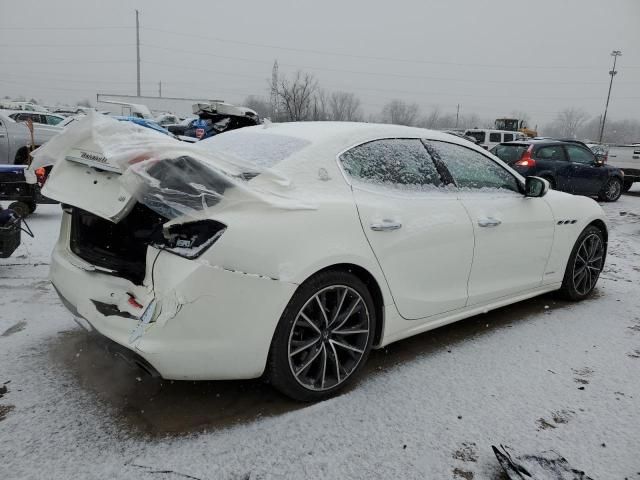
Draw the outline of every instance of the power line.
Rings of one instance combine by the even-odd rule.
[[[601,85],[603,82],[567,81],[523,80],[498,80],[458,78],[450,77],[440,77],[409,74],[400,74],[388,72],[379,72],[354,70],[294,64],[280,63],[280,65],[294,68],[356,74],[368,76],[379,76],[400,78],[451,81],[475,84],[479,83],[498,84],[541,84],[564,85]],[[191,50],[179,49],[143,43],[142,46],[149,48],[159,49],[179,53],[183,53],[216,58],[220,58],[266,64],[272,64],[270,60],[249,59],[247,58],[216,54]],[[637,83],[635,82],[625,82],[628,83]]]
[[[30,30],[39,31],[43,30],[52,31],[59,31],[82,30],[100,30],[123,29],[133,29],[133,26],[84,26],[80,27],[74,26],[63,27],[41,26],[21,26],[5,27],[1,27],[2,30],[15,31],[21,30],[23,31]]]
[[[3,76],[9,75],[13,80],[25,78],[28,80],[41,80],[45,77],[50,80],[59,81],[63,81],[66,83],[95,84],[112,84],[131,85],[135,85],[135,81],[119,81],[100,79],[87,79],[69,78],[69,76],[52,76],[47,72],[25,72],[28,74],[16,74],[12,72],[8,74],[4,73]],[[141,82],[144,84],[156,84],[156,82]]]
[[[8,80],[0,79],[0,84],[9,84],[18,85],[35,89],[58,91],[78,92],[78,88],[73,88],[55,87],[39,85],[32,85],[24,84],[24,82],[12,81]]]
[[[130,47],[132,44],[93,44],[79,43],[57,44],[48,43],[46,44],[27,44],[17,43],[15,44],[5,43],[0,45],[0,47],[17,48],[58,48],[62,47],[67,48],[71,48],[75,47],[80,48],[88,47],[93,48],[100,47],[98,48],[109,47]]]
[[[276,45],[256,43],[217,37],[186,33],[153,27],[146,27],[143,29],[164,33],[187,37],[203,39],[221,42],[254,47],[265,48],[309,54],[317,54],[353,58],[416,64],[418,63],[436,65],[445,65],[469,67],[503,68],[508,69],[518,68],[527,69],[587,69],[596,70],[601,67],[595,66],[544,65],[530,65],[496,64],[468,63],[414,59],[378,56],[371,56],[327,51],[312,49],[306,49]],[[630,68],[640,68],[640,66],[635,66]]]
[[[37,64],[75,64],[81,66],[87,64],[105,64],[128,63],[135,63],[135,60],[86,60],[78,59],[74,60],[62,59],[50,59],[47,61],[38,61]],[[8,61],[0,60],[0,64],[31,65],[35,63],[33,60],[23,61]]]
[[[498,99],[507,98],[513,98],[509,95],[485,95],[458,93],[433,92],[427,91],[407,90],[354,86],[350,85],[346,87],[331,87],[335,89],[340,89],[357,92],[361,90],[366,90],[397,94],[422,95],[460,97],[485,98],[494,98]],[[228,75],[233,77],[265,80],[265,78],[251,75],[245,75],[204,68],[197,66],[171,64],[160,62],[155,62],[145,61],[144,64],[152,64],[170,67],[175,67],[198,70],[215,74]],[[560,96],[556,97],[544,96],[526,96],[518,95],[518,98],[527,99],[543,100],[548,99],[574,100],[593,99],[601,98],[594,96],[590,97],[574,97]],[[628,99],[639,99],[640,97],[624,97]]]

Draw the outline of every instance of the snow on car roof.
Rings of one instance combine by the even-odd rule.
[[[314,209],[325,198],[334,199],[349,192],[335,156],[350,147],[379,138],[426,138],[457,143],[469,143],[454,136],[441,132],[397,125],[339,122],[302,122],[254,126],[223,133],[199,144],[184,143],[130,122],[123,122],[90,112],[86,117],[68,126],[62,133],[34,152],[34,160],[30,169],[67,160],[122,174],[117,181],[131,196],[168,218],[205,216],[209,207],[226,208],[248,202],[256,202],[286,209]],[[57,169],[55,167],[45,188],[54,191],[56,185]],[[93,158],[98,158],[99,164],[91,163]]]
[[[304,139],[314,144],[332,144],[337,146],[341,144],[346,148],[352,144],[354,140],[381,137],[428,137],[434,139],[452,139],[451,135],[438,131],[400,125],[353,122],[289,122],[256,127],[240,130],[239,133],[260,129],[265,133],[281,134]]]

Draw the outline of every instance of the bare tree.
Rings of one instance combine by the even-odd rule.
[[[261,118],[269,117],[271,110],[271,106],[269,102],[265,99],[261,97],[255,95],[251,95],[246,97],[243,103],[244,106],[256,111]]]
[[[462,116],[458,124],[463,128],[481,128],[485,127],[488,122],[482,120],[477,114],[474,113],[467,116]],[[492,124],[488,126],[493,126]]]
[[[420,123],[423,127],[432,129],[439,128],[439,122],[441,113],[439,107],[435,106],[428,115],[423,118]]]
[[[319,121],[324,121],[329,120],[328,103],[328,99],[327,95],[325,91],[321,89],[317,89],[311,100],[311,105],[310,120]]]
[[[291,82],[286,77],[279,80],[276,92],[279,103],[288,121],[297,121],[306,120],[310,118],[312,111],[312,100],[318,88],[318,84],[313,75],[299,71]]]
[[[558,114],[555,122],[560,132],[561,136],[568,138],[576,138],[580,127],[588,120],[589,116],[584,110],[572,107],[571,108],[567,108],[560,112]]]
[[[329,95],[329,112],[331,120],[340,121],[358,121],[362,119],[361,106],[360,100],[352,93],[337,91]]]
[[[387,103],[383,108],[381,114],[382,122],[403,125],[415,125],[417,121],[419,113],[419,106],[415,103],[409,104],[401,100],[396,99]]]

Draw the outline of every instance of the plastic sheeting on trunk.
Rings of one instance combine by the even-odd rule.
[[[215,207],[221,209],[244,203],[260,203],[283,209],[311,209],[315,207],[301,200],[290,180],[272,172],[269,167],[277,163],[278,157],[261,163],[259,149],[246,144],[236,150],[242,157],[227,152],[235,150],[229,142],[206,141],[201,144],[184,143],[162,134],[129,122],[122,122],[99,114],[90,114],[86,118],[71,125],[62,133],[34,152],[34,161],[29,169],[32,173],[38,167],[64,162],[79,164],[78,172],[90,168],[120,173],[118,180],[125,191],[138,201],[171,220],[184,215],[193,218],[208,218],[208,208]],[[307,146],[308,142],[297,138],[282,136],[274,136],[281,144],[272,149],[281,160]],[[47,183],[56,183],[56,170],[64,167],[55,165]],[[83,199],[79,197],[74,205],[83,208]]]

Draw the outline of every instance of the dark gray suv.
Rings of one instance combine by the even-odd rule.
[[[536,176],[541,177],[549,181],[551,188],[575,194],[597,197],[601,200],[610,202],[617,201],[622,192],[624,175],[621,169],[606,164],[602,159],[598,159],[590,149],[584,143],[576,141],[545,139],[531,139],[522,141],[502,143],[494,147],[491,152],[524,176]]]

